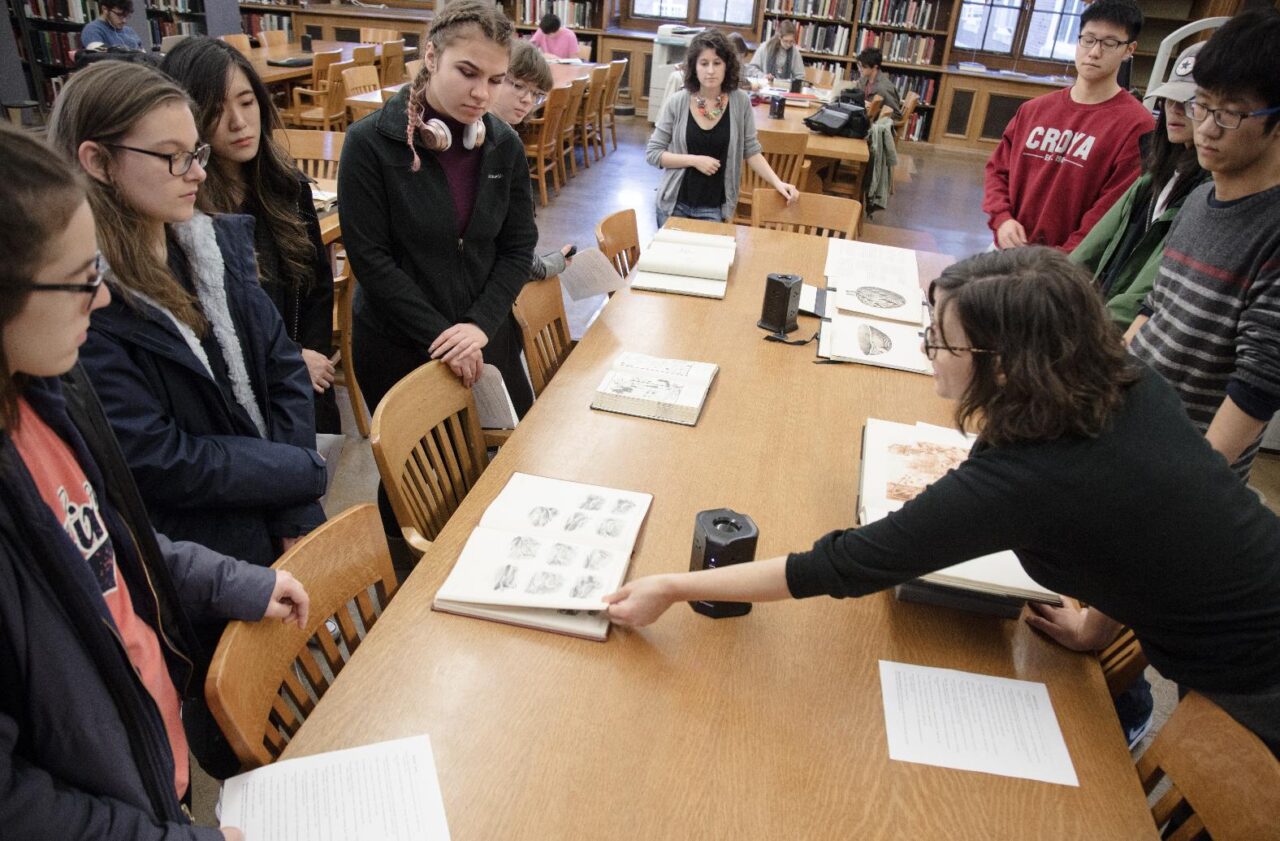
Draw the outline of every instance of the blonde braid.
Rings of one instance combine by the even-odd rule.
[[[407,100],[407,112],[406,139],[412,155],[411,172],[418,172],[421,166],[421,162],[415,146],[415,140],[419,127],[426,127],[422,117],[426,104],[426,88],[430,75],[425,61],[412,83]]]

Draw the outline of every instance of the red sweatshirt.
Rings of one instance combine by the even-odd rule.
[[[1154,118],[1138,100],[1124,90],[1103,103],[1088,105],[1073,102],[1068,88],[1031,99],[1020,106],[987,164],[983,205],[993,234],[1009,217],[1018,220],[1026,230],[1028,244],[1048,245],[1070,252],[1141,173],[1140,137],[1154,128]]]

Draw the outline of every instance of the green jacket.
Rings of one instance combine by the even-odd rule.
[[[1181,207],[1183,198],[1168,206],[1137,242],[1108,291],[1106,305],[1111,318],[1123,329],[1128,327],[1136,317],[1145,298],[1152,288],[1158,272],[1165,240],[1172,222]],[[1133,213],[1145,212],[1152,184],[1152,174],[1142,175],[1096,224],[1070,255],[1071,259],[1089,269],[1097,279],[1108,265],[1121,241]]]

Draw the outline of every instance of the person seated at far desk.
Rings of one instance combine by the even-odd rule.
[[[862,90],[867,101],[878,95],[883,98],[881,117],[887,116],[896,121],[902,111],[902,98],[894,83],[882,71],[883,55],[878,48],[868,48],[858,54],[859,79],[856,86]]]
[[[804,78],[804,64],[797,45],[798,31],[796,23],[788,18],[777,22],[777,28],[773,36],[761,44],[749,63],[765,76],[766,81],[770,83],[788,81],[794,78]]]
[[[548,13],[542,17],[537,31],[530,37],[529,42],[540,49],[544,53],[555,57],[569,59],[578,57],[579,44],[574,32],[567,27],[563,27],[558,16],[552,13]]]
[[[826,595],[838,598],[867,595],[972,558],[1011,548],[1034,581],[1090,605],[1087,609],[1035,605],[1026,622],[1072,650],[1096,650],[1108,645],[1123,623],[1132,629],[1153,666],[1171,680],[1205,695],[1280,752],[1280,521],[1237,477],[1190,422],[1176,393],[1158,374],[1127,355],[1087,272],[1053,249],[1031,247],[974,256],[944,270],[928,293],[935,317],[924,338],[924,352],[934,361],[936,393],[957,403],[956,425],[977,425],[978,439],[968,459],[883,520],[821,537],[809,551],[719,569],[641,577],[606,597],[612,621],[629,626],[649,625],[676,601],[765,601]]]
[[[86,47],[99,42],[107,47],[117,46],[137,50],[142,49],[140,37],[126,22],[134,10],[133,0],[99,0],[100,12],[99,17],[85,26],[80,32],[80,44]]]

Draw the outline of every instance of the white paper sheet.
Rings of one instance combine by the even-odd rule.
[[[889,757],[895,760],[1078,786],[1078,780],[1045,684],[880,660],[879,664]]]
[[[422,735],[280,762],[226,780],[221,797],[221,826],[241,828],[247,841],[446,841],[450,837],[429,737]]]
[[[589,248],[580,252],[572,259],[572,263],[559,276],[562,287],[572,300],[578,301],[597,295],[609,293],[625,287],[625,281],[617,272],[613,265],[598,248]]]
[[[829,238],[827,259],[824,272],[832,285],[842,288],[850,283],[884,282],[919,286],[919,275],[915,252],[911,250],[851,240]]]

